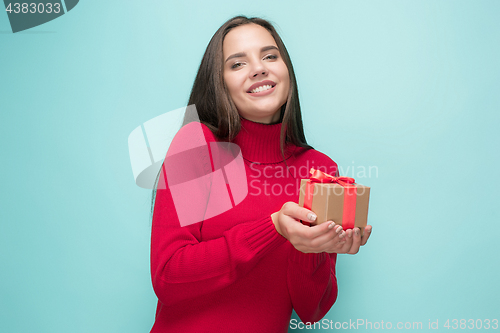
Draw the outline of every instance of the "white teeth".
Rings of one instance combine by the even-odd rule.
[[[270,85],[263,85],[265,86],[261,86],[250,91],[251,93],[255,93],[270,89],[273,87]]]

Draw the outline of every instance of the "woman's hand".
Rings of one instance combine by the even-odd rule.
[[[347,240],[340,251],[335,253],[340,253],[355,254],[359,252],[359,247],[366,244],[371,233],[372,229],[372,225],[367,225],[364,229],[363,235],[361,238],[361,233],[359,228],[349,229],[345,231],[346,235],[345,240]]]
[[[287,202],[282,207],[280,211],[272,214],[271,217],[278,233],[290,241],[291,244],[298,250],[305,253],[319,253],[323,252],[334,253],[344,253],[355,254],[359,251],[359,247],[366,244],[371,232],[371,226],[366,227],[362,238],[358,227],[352,230],[344,231],[340,225],[336,225],[333,221],[330,221],[317,225],[311,227],[303,225],[299,220],[314,222],[317,218],[311,211],[293,202]]]

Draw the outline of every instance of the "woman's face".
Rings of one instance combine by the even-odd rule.
[[[275,41],[271,34],[262,26],[255,24],[245,24],[231,30],[226,36],[223,43],[224,69],[224,80],[233,101],[242,117],[253,121],[267,124],[277,122],[280,117],[280,109],[287,99],[290,85],[288,70],[281,56]]]

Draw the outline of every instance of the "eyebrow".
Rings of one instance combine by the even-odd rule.
[[[230,60],[230,59],[242,57],[246,56],[246,53],[236,53],[234,54],[229,56],[225,61],[226,62]],[[277,47],[272,45],[268,46],[262,47],[260,51],[261,53],[266,51],[274,49],[279,51]]]

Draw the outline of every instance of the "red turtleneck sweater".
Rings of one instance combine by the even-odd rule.
[[[288,201],[298,202],[300,178],[309,178],[309,169],[312,167],[335,175],[338,166],[327,156],[315,150],[288,145],[285,150],[286,165],[282,158],[279,143],[281,123],[269,125],[253,122],[242,118],[240,131],[233,141],[241,148],[249,193],[239,204],[224,213],[204,219],[200,222],[182,226],[176,211],[172,191],[168,186],[159,186],[155,201],[152,227],[151,250],[151,270],[153,287],[158,299],[155,322],[150,332],[252,332],[287,332],[293,308],[304,323],[320,321],[330,309],[337,297],[337,285],[335,273],[336,254],[321,253],[317,254],[300,252],[275,230],[270,214],[280,210],[283,204]],[[190,123],[179,131],[172,142],[164,164],[180,164],[175,158],[169,159],[175,153],[194,147],[210,147],[210,142],[218,142],[207,126],[197,123]],[[186,174],[209,174],[215,169],[209,149],[199,150],[191,161],[182,160],[182,172]],[[211,189],[193,187],[192,205],[195,212],[198,205],[207,205],[207,200],[199,200]],[[159,184],[171,183],[168,172],[161,174]]]

